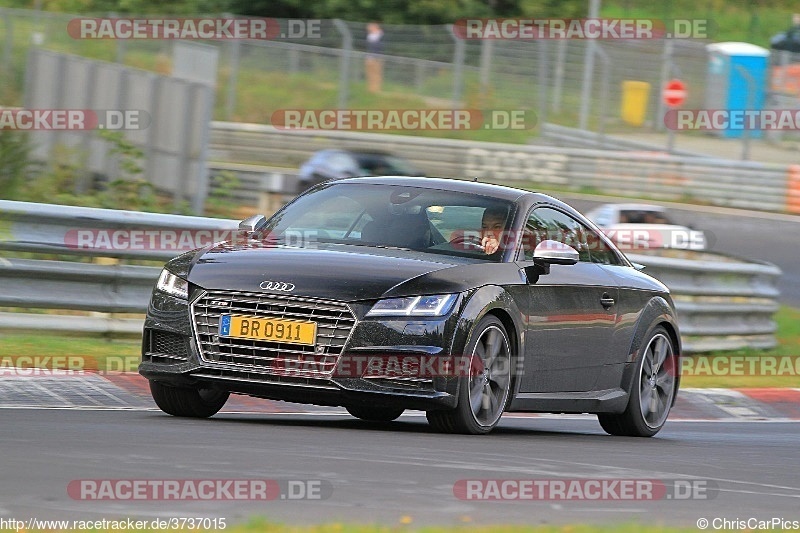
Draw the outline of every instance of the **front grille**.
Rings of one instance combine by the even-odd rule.
[[[157,330],[151,330],[149,334],[149,347],[147,355],[152,362],[159,362],[174,363],[177,361],[184,361],[188,360],[189,353],[187,343],[187,339],[185,336],[169,332]]]
[[[207,292],[192,304],[192,317],[202,360],[212,366],[252,373],[269,381],[277,381],[270,376],[287,376],[301,378],[330,378],[344,346],[355,323],[355,318],[347,305],[337,302],[290,296],[215,290]],[[225,314],[315,321],[317,325],[316,346],[309,346],[261,340],[238,339],[218,336],[220,317]]]

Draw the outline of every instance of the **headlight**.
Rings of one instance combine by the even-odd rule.
[[[366,316],[442,316],[449,313],[457,299],[458,294],[447,294],[445,295],[437,295],[395,298],[381,300],[377,302],[367,314]]]
[[[177,298],[188,299],[188,282],[177,276],[165,269],[163,269],[159,277],[156,287],[159,290]]]

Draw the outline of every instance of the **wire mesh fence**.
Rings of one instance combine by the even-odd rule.
[[[705,39],[531,40],[464,40],[448,25],[383,25],[382,85],[379,92],[370,92],[367,82],[370,54],[367,49],[367,24],[334,20],[302,21],[274,20],[279,30],[270,40],[204,40],[220,50],[214,119],[269,124],[274,110],[292,108],[438,108],[529,109],[539,114],[539,121],[598,131],[628,131],[664,129],[661,89],[670,78],[680,78],[688,88],[687,108],[702,108],[706,103],[709,60]],[[4,105],[20,105],[26,51],[36,46],[168,74],[172,71],[172,41],[160,39],[77,39],[70,35],[66,26],[75,16],[28,10],[0,9],[0,44],[3,71],[2,96]],[[775,54],[769,82],[771,102],[787,107],[799,107],[800,70],[794,67],[800,55]],[[633,105],[625,84],[632,81],[644,83],[649,92],[635,103],[642,107],[643,120],[635,124],[622,119],[624,106]],[[297,22],[304,24],[304,30],[297,32]]]

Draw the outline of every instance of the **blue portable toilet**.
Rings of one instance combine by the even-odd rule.
[[[768,81],[769,50],[749,43],[741,42],[724,42],[707,45],[709,56],[709,64],[706,91],[706,110],[762,110],[764,106],[766,89]],[[716,133],[727,138],[738,138],[743,136],[744,128],[729,128]],[[750,138],[761,138],[762,130],[750,130]],[[748,76],[753,79],[748,81]],[[753,90],[751,95],[751,85]]]

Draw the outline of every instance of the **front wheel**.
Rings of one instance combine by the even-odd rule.
[[[486,315],[477,325],[467,346],[470,357],[469,375],[460,378],[457,407],[453,409],[428,411],[426,415],[430,425],[438,431],[450,433],[483,434],[490,432],[496,425],[502,415],[508,401],[511,384],[511,367],[512,359],[508,337],[502,322],[496,316]]]
[[[150,386],[151,394],[158,407],[167,414],[180,417],[207,418],[217,413],[225,404],[229,396],[229,392],[215,389],[169,387],[159,382],[150,380]]]
[[[599,421],[603,429],[611,435],[622,436],[650,437],[659,432],[665,423],[670,411],[675,393],[677,364],[672,340],[663,326],[658,326],[651,333],[637,365],[637,375],[632,385],[626,410],[620,414],[598,414]]]

